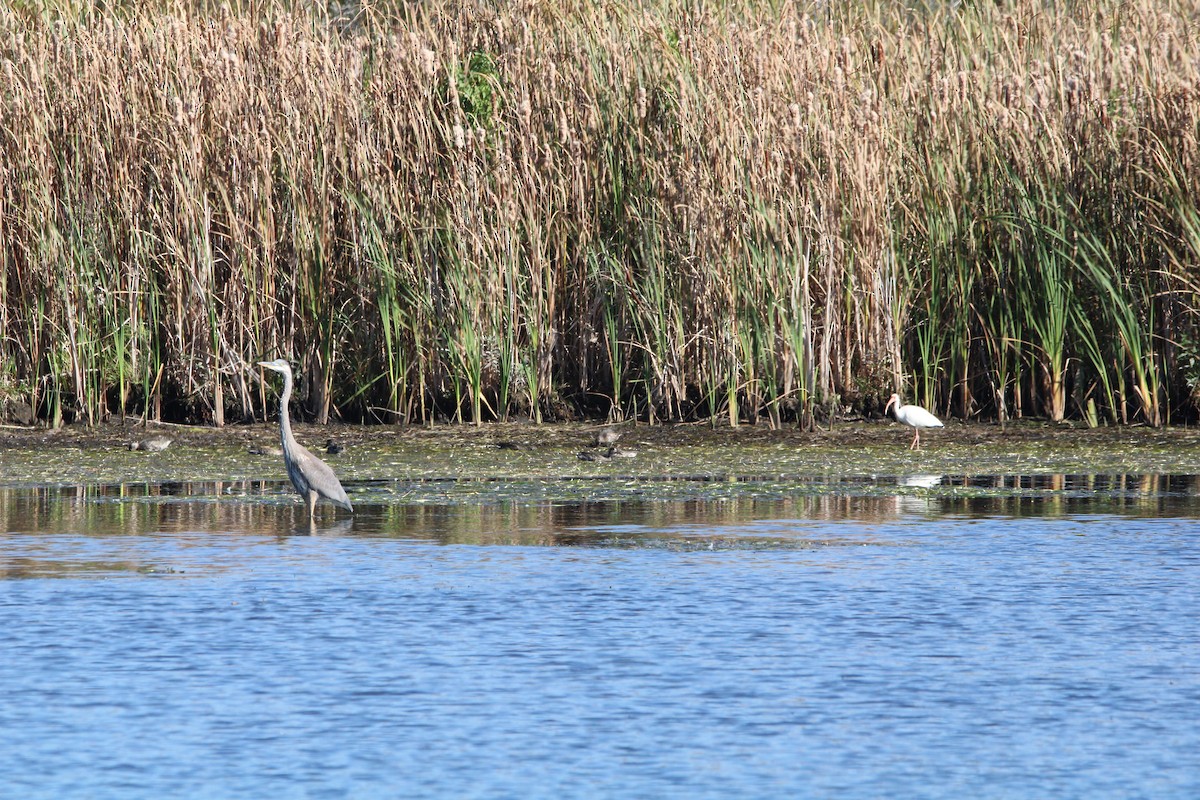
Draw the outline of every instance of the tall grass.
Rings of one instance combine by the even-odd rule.
[[[1005,419],[1029,414],[1157,424],[1196,412],[1200,222],[1196,207],[1200,126],[1200,6],[1193,0],[1045,4],[1031,0],[911,10],[889,3],[692,3],[676,0],[603,4],[292,4],[20,3],[0,8],[0,293],[0,390],[26,394],[43,419],[96,422],[113,414],[224,420],[263,416],[270,402],[247,369],[262,356],[286,355],[302,367],[298,392],[314,420],[340,415],[385,420],[595,417],[810,424],[816,407],[836,404],[878,409],[890,391],[903,390],[939,413]]]

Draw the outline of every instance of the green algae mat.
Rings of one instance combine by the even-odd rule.
[[[297,426],[297,438],[333,466],[344,484],[460,484],[466,491],[487,493],[507,484],[557,484],[586,487],[607,484],[635,485],[652,494],[679,482],[749,484],[931,475],[1172,474],[1200,474],[1200,429],[1123,427],[1089,429],[1030,422],[1001,426],[951,423],[944,429],[926,433],[920,452],[909,451],[910,430],[890,421],[837,424],[829,431],[770,430],[760,427],[716,428],[706,425],[615,425],[621,436],[613,451],[594,442],[603,427],[578,424],[405,427],[365,426]],[[221,429],[179,426],[111,426],[49,430],[7,428],[0,432],[0,483],[7,485],[74,485],[189,481],[286,480],[282,459],[276,452],[278,429],[275,425],[232,426]],[[129,445],[159,435],[171,437],[171,445],[159,453],[129,449]],[[330,438],[343,447],[339,453],[325,452]]]

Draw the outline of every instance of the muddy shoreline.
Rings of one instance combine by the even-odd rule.
[[[1115,427],[1090,429],[1029,420],[1007,425],[950,422],[945,429],[925,433],[921,452],[909,452],[910,430],[890,420],[844,422],[813,432],[750,426],[714,428],[707,424],[649,426],[631,423],[609,426],[623,434],[612,454],[595,445],[596,434],[607,426],[573,423],[416,426],[296,425],[297,438],[332,464],[344,481],[465,480],[538,480],[581,477],[632,481],[667,478],[707,480],[786,480],[792,475],[1029,474],[1200,473],[1200,428]],[[278,445],[276,424],[235,425],[219,429],[199,425],[68,426],[57,430],[7,427],[0,429],[0,482],[8,484],[79,484],[192,480],[277,479],[283,476],[282,459],[271,450]],[[173,443],[163,452],[130,451],[128,445],[153,436],[169,436]],[[328,455],[325,445],[330,438],[345,449]]]

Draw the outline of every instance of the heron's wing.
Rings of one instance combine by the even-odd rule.
[[[324,462],[305,447],[297,444],[294,453],[296,464],[312,490],[316,491],[318,495],[348,510],[353,510],[349,499],[333,470]]]

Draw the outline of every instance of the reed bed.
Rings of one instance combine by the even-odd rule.
[[[299,395],[310,417],[405,421],[594,417],[803,425],[846,406],[872,411],[895,389],[943,415],[1159,424],[1195,414],[1200,393],[1198,151],[1200,128],[1200,5],[1195,0],[1053,3],[1028,0],[911,10],[889,3],[520,2],[489,5],[430,0],[419,4],[141,3],[21,3],[0,8],[0,331],[0,396],[26,399],[46,421],[99,421],[115,414],[205,420],[262,419],[274,400],[251,364],[281,354],[300,365]]]

